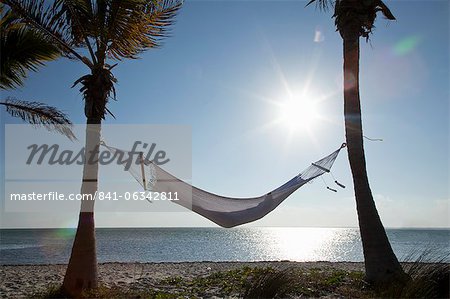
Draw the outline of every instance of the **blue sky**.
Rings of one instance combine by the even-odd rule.
[[[342,40],[335,30],[331,12],[321,12],[301,1],[186,1],[178,17],[170,38],[166,39],[163,48],[144,53],[139,60],[121,62],[114,70],[119,82],[116,87],[118,100],[109,106],[118,119],[108,118],[105,123],[124,124],[179,124],[192,126],[192,175],[194,185],[218,194],[242,197],[263,194],[294,176],[314,161],[336,149],[344,140],[342,77]],[[370,42],[361,41],[361,92],[364,132],[368,137],[383,138],[383,142],[365,142],[367,163],[371,187],[382,219],[387,227],[449,227],[449,2],[439,1],[386,1],[398,21],[389,22],[380,16]],[[336,163],[332,174],[348,187],[336,193],[327,191],[320,179],[300,189],[270,215],[250,225],[269,226],[357,226],[357,221],[351,179],[346,153],[342,153]],[[67,112],[74,123],[84,123],[83,103],[77,88],[69,89],[73,82],[89,71],[78,62],[61,59],[31,74],[24,88],[14,92],[2,92],[2,98],[9,95],[24,99],[44,101]],[[191,212],[166,214],[147,213],[119,214],[97,213],[97,226],[208,226],[213,224]],[[299,98],[306,91],[303,101],[316,103],[317,118],[293,131],[287,122],[274,123],[280,116],[280,104],[290,97]],[[48,216],[43,214],[21,215],[3,212],[1,222],[4,227],[56,227],[76,224],[77,210],[73,214]],[[2,123],[18,123],[2,111]],[[331,186],[333,178],[326,175],[325,179]]]

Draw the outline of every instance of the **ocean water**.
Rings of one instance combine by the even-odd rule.
[[[358,228],[280,228],[236,228],[232,229],[212,228],[103,228],[97,229],[97,252],[99,262],[169,262],[192,261],[261,261],[265,260],[318,261],[363,261],[362,250]],[[75,232],[75,229],[1,229],[0,234],[0,264],[46,264],[67,263]],[[388,229],[387,233],[394,251],[401,261],[409,260],[424,252],[430,252],[427,256],[431,260],[444,257],[446,262],[450,262],[450,229]]]

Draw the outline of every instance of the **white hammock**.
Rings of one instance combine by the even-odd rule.
[[[344,143],[338,150],[312,164],[302,172],[278,188],[268,193],[258,197],[248,198],[236,198],[226,197],[214,194],[195,187],[175,177],[150,161],[141,157],[141,165],[133,164],[128,170],[139,183],[148,191],[177,193],[178,200],[172,201],[205,217],[220,226],[228,228],[257,220],[263,217],[272,211],[291,194],[303,185],[325,173],[329,172],[341,149],[345,147]],[[115,148],[102,143],[112,154],[133,155],[129,152]]]

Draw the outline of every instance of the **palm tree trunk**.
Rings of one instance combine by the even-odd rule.
[[[81,203],[81,208],[77,230],[69,262],[64,279],[63,286],[64,292],[71,296],[77,297],[85,289],[97,288],[98,284],[98,279],[95,232],[94,215],[94,202],[95,196],[98,186],[97,180],[98,176],[98,153],[100,141],[101,129],[101,117],[96,118],[88,118],[86,129],[85,152],[85,161],[83,171],[83,179],[81,189],[81,195],[91,196],[91,200],[83,200]]]
[[[343,39],[344,55],[344,106],[346,138],[349,161],[352,173],[360,231],[362,241],[365,264],[366,278],[369,282],[376,284],[381,284],[394,278],[403,276],[403,271],[391,247],[384,228],[377,211],[370,188],[367,175],[363,141],[359,87],[359,34],[355,31],[351,32],[342,32]]]

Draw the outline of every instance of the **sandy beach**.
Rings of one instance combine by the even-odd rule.
[[[186,280],[190,280],[200,277],[206,277],[214,273],[227,271],[244,267],[258,267],[262,268],[269,267],[280,270],[292,267],[298,268],[306,270],[319,268],[325,271],[330,270],[359,271],[363,271],[364,267],[363,263],[356,263],[344,262],[340,263],[322,262],[296,262],[283,261],[279,262],[200,262],[164,263],[105,263],[99,265],[99,275],[101,283],[109,287],[122,287],[134,289],[158,288],[159,283],[164,279],[180,277]],[[45,290],[52,286],[61,285],[66,267],[66,265],[1,265],[1,274],[0,297],[5,298],[23,298]]]

